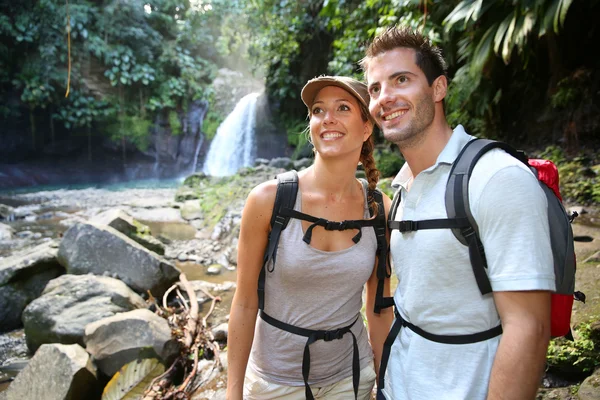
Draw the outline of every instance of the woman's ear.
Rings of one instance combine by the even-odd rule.
[[[364,124],[364,129],[363,142],[367,141],[373,132],[373,124],[371,120],[369,118]]]

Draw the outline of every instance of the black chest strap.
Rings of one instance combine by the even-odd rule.
[[[378,398],[383,398],[379,391],[384,388],[385,373],[389,359],[391,348],[402,328],[404,327],[408,328],[420,336],[428,340],[439,343],[458,345],[475,343],[491,339],[502,334],[502,325],[484,331],[471,334],[459,335],[440,335],[431,333],[426,331],[403,319],[397,310],[397,307],[394,307],[395,317],[396,318],[384,343],[379,373],[379,380],[377,385],[378,389]]]
[[[324,330],[312,330],[299,327],[283,322],[272,317],[267,314],[261,309],[258,314],[265,322],[279,329],[301,336],[306,337],[307,339],[304,349],[302,364],[302,372],[305,388],[306,400],[315,400],[308,382],[310,371],[310,345],[319,340],[323,340],[326,342],[341,339],[347,333],[351,334],[353,341],[353,360],[352,364],[353,378],[353,386],[355,397],[357,400],[360,377],[360,373],[359,352],[356,337],[350,328],[359,320],[359,316],[349,325],[338,329],[326,331]]]

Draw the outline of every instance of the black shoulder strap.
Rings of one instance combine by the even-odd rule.
[[[450,172],[446,188],[445,201],[448,218],[456,220],[467,220],[469,226],[451,229],[453,233],[458,240],[469,248],[469,255],[472,267],[480,292],[486,294],[492,291],[490,282],[485,271],[487,264],[483,247],[476,222],[471,212],[469,201],[469,180],[476,163],[484,154],[493,149],[500,148],[527,165],[527,158],[523,153],[502,142],[484,139],[474,139],[465,145],[455,160]]]
[[[391,272],[388,268],[388,253],[389,249],[386,237],[386,225],[385,210],[382,193],[377,189],[372,193],[378,205],[378,210],[376,218],[375,216],[376,223],[374,227],[377,240],[377,263],[376,272],[378,281],[375,298],[374,309],[374,313],[379,314],[382,309],[389,307],[393,305],[393,297],[383,297],[385,280],[391,276]]]
[[[278,182],[273,211],[270,224],[271,230],[263,259],[263,265],[259,275],[258,286],[258,306],[260,310],[264,310],[264,302],[265,280],[267,266],[272,259],[273,262],[269,272],[273,271],[276,259],[276,255],[279,239],[282,231],[287,227],[290,217],[281,215],[283,209],[293,209],[296,200],[298,188],[298,176],[296,171],[292,170],[278,175],[277,178]]]

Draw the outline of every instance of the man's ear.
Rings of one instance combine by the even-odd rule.
[[[447,78],[443,75],[441,75],[435,79],[432,85],[433,90],[434,102],[441,102],[445,97],[447,93],[447,89],[448,83]]]

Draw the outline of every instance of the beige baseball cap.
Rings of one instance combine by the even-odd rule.
[[[318,92],[323,88],[327,86],[336,86],[344,89],[357,98],[360,103],[365,106],[368,111],[369,105],[369,96],[366,84],[352,78],[341,76],[319,76],[308,81],[303,88],[301,92],[301,97],[305,105],[310,109]]]

